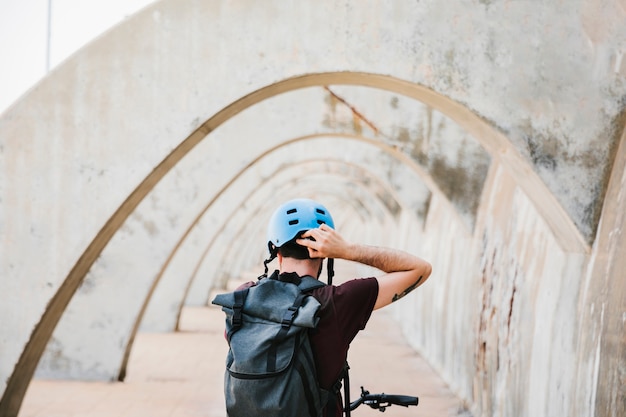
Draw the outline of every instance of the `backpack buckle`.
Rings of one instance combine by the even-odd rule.
[[[286,312],[285,313],[282,320],[281,325],[283,327],[289,328],[291,325],[297,314],[298,307],[294,306],[290,306]]]
[[[234,295],[235,300],[232,308],[233,310],[233,314],[231,320],[231,326],[237,329],[241,327],[242,323],[242,311],[244,304],[248,291],[248,289],[244,290],[235,292]]]
[[[241,327],[242,323],[242,312],[243,304],[234,304],[233,307],[233,314],[232,318],[231,325],[236,328]]]

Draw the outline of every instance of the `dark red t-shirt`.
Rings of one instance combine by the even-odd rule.
[[[364,278],[351,280],[337,286],[326,286],[312,291],[311,294],[320,302],[322,306],[319,312],[320,321],[316,329],[311,334],[311,343],[316,362],[319,383],[322,388],[329,390],[337,381],[345,365],[350,344],[360,330],[364,329],[374,307],[378,294],[378,281],[374,278]],[[343,415],[339,406],[335,416]]]

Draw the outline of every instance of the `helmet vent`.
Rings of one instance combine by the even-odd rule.
[[[318,225],[325,224],[325,222],[321,220],[317,220]]]
[[[326,212],[324,210],[317,208],[316,207],[316,212],[323,215],[326,215]]]
[[[288,214],[292,214],[297,212],[297,210],[298,209],[294,208],[289,210],[285,213]]]
[[[289,225],[294,225],[299,223],[299,220],[295,219],[296,220],[291,220],[289,221]]]

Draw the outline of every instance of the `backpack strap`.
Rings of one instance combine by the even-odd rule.
[[[294,301],[293,305],[288,308],[284,313],[280,328],[273,340],[268,352],[267,361],[267,372],[276,372],[276,359],[278,344],[285,336],[289,330],[298,312],[298,310],[307,296],[307,294],[300,292]]]
[[[350,393],[349,370],[350,368],[347,361],[346,361],[342,377],[344,381],[344,403],[345,401],[344,408],[345,416],[350,417],[351,413],[350,406],[351,406]]]
[[[292,305],[283,313],[283,317],[281,323],[281,327],[273,339],[268,352],[266,368],[267,372],[276,372],[276,359],[279,342],[284,338],[291,327],[296,316],[305,299],[309,296],[308,292],[316,288],[324,287],[326,284],[312,277],[308,276],[299,277],[296,273],[284,274],[278,274],[278,270],[268,279],[275,279],[284,282],[288,282],[298,286],[299,292]]]
[[[243,307],[249,291],[249,287],[242,290],[236,291],[233,293],[234,297],[233,312],[230,325],[230,329],[227,335],[227,340],[230,341],[233,334],[241,328],[242,322],[242,313]]]

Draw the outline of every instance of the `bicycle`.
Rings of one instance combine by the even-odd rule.
[[[351,417],[351,412],[363,404],[383,412],[392,405],[397,405],[405,407],[413,406],[417,406],[419,402],[418,397],[403,395],[379,393],[381,394],[372,394],[361,386],[361,394],[359,398],[351,403],[350,398],[349,366],[346,365],[346,368],[343,380],[344,382],[344,398],[346,406],[344,409],[344,413],[346,417]]]

